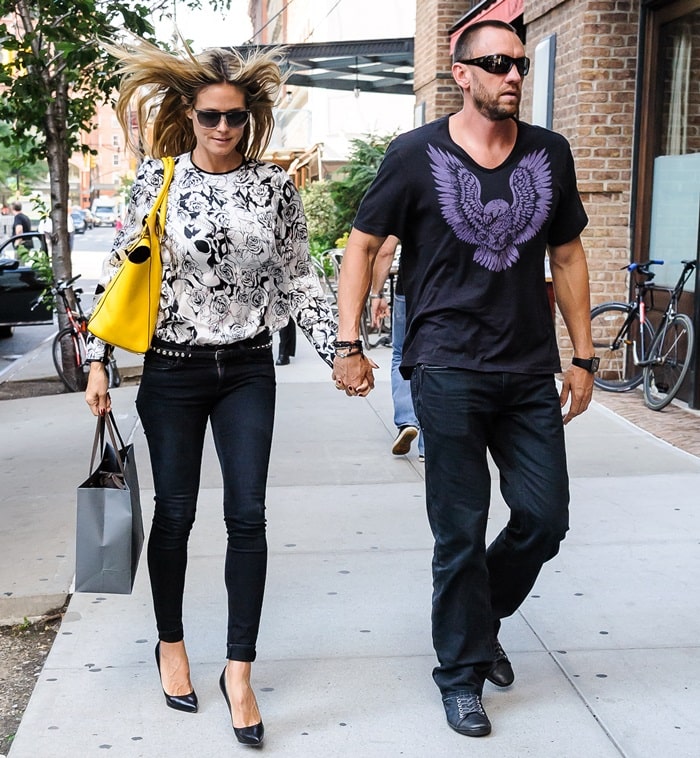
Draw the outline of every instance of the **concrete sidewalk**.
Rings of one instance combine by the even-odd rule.
[[[572,528],[559,556],[546,565],[531,597],[503,628],[501,640],[515,666],[516,683],[506,691],[487,685],[484,702],[495,729],[490,737],[478,740],[459,736],[447,727],[439,696],[430,675],[434,662],[429,630],[431,540],[424,512],[423,471],[415,450],[404,459],[389,453],[393,435],[388,349],[373,352],[380,366],[377,389],[366,399],[348,398],[334,389],[328,372],[302,338],[298,358],[279,371],[278,411],[268,494],[270,565],[254,683],[266,727],[265,754],[284,758],[476,756],[537,756],[541,758],[605,758],[614,756],[696,758],[700,754],[699,459],[661,442],[598,405],[567,428],[572,496]],[[81,758],[88,756],[215,756],[246,752],[236,744],[217,682],[225,655],[224,527],[221,514],[221,483],[211,442],[207,445],[198,518],[192,537],[185,608],[186,637],[201,711],[196,715],[181,714],[165,707],[153,658],[156,639],[144,555],[133,596],[74,595],[11,750],[10,758]],[[58,396],[0,402],[2,475],[1,616],[14,609],[59,604],[72,584],[75,488],[86,473],[94,423],[80,395]],[[145,443],[133,411],[134,386],[113,391],[115,410],[123,433],[133,429],[147,530],[153,494]],[[499,531],[508,514],[494,483],[490,533]]]

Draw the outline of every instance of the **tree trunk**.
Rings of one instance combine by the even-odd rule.
[[[66,112],[68,93],[64,78],[59,74],[56,78],[56,96],[46,114],[47,158],[49,168],[52,230],[51,239],[51,264],[55,282],[71,279],[72,273],[71,252],[67,221],[69,208],[69,160],[66,130]],[[62,362],[64,370],[69,377],[73,379],[75,386],[84,388],[86,384],[86,376],[83,368],[79,366],[72,341],[64,340],[62,344]],[[58,317],[59,330],[69,326],[67,314],[59,306]],[[76,304],[69,298],[72,308]]]

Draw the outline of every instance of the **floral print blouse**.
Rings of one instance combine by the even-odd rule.
[[[286,172],[277,165],[256,160],[244,160],[239,168],[224,174],[210,174],[194,166],[188,153],[175,158],[175,172],[169,189],[165,230],[161,245],[163,268],[159,315],[154,336],[162,340],[183,345],[221,346],[253,337],[266,328],[273,332],[284,327],[291,316],[324,360],[331,366],[337,326],[313,267],[308,250],[307,227],[300,196]],[[121,265],[119,251],[135,240],[163,182],[163,167],[160,159],[144,159],[135,180],[124,226],[116,236],[95,294],[97,298]],[[88,359],[103,359],[107,345],[91,335],[88,339]]]

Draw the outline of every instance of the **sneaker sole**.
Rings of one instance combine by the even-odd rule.
[[[459,729],[454,726],[448,721],[448,725],[456,732],[464,736],[477,737],[486,736],[490,734],[492,730],[491,726],[485,726],[471,731]]]
[[[398,435],[392,447],[392,455],[406,455],[410,450],[411,444],[418,434],[417,430],[411,427],[406,429]]]

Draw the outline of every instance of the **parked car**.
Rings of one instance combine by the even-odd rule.
[[[37,324],[53,324],[53,313],[40,299],[47,285],[32,268],[21,264],[19,260],[7,256],[9,252],[14,252],[14,244],[22,241],[27,245],[31,239],[34,245],[45,246],[44,235],[35,232],[12,237],[0,245],[0,338],[10,337],[14,326]]]
[[[87,224],[84,216],[82,211],[77,209],[72,211],[70,215],[73,221],[74,228],[75,234],[84,234],[87,228]]]

